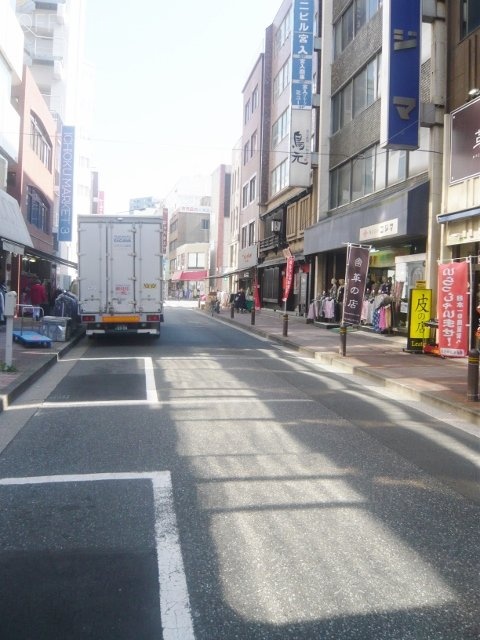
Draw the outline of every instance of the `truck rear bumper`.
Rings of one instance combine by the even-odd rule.
[[[135,335],[140,334],[158,336],[160,335],[160,323],[141,323],[137,324],[113,323],[93,323],[85,325],[86,333],[87,336],[98,335]]]

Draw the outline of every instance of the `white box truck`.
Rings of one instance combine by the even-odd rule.
[[[127,215],[123,217],[104,215],[78,215],[78,278],[80,318],[88,336],[119,334],[148,334],[158,337],[163,316],[164,289],[163,276],[163,218],[156,216]]]

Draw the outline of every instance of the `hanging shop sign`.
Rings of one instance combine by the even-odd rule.
[[[74,165],[75,143],[75,127],[71,126],[63,126],[61,136],[60,178],[59,210],[58,241],[72,241],[73,208],[74,182]]]
[[[425,325],[432,317],[432,289],[419,288],[421,289],[411,289],[409,301],[408,322],[408,328],[407,351],[418,352],[423,352],[424,345],[430,331]]]
[[[452,112],[451,117],[451,143],[450,166],[450,182],[452,183],[476,176],[480,174],[480,133],[478,124],[480,116],[480,98],[467,104]]]
[[[437,305],[438,325],[438,339],[440,355],[447,357],[466,357],[468,353],[469,300],[468,291],[468,272],[469,264],[465,261],[440,264],[438,268],[438,301]]]
[[[365,247],[354,245],[347,245],[347,259],[345,281],[345,291],[343,305],[342,324],[360,325],[361,321],[361,315],[369,265],[370,247]]]
[[[381,146],[392,149],[417,149],[419,145],[420,68],[421,4],[421,0],[384,0],[383,7],[382,78]]]

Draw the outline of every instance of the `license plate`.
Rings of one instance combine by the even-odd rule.
[[[118,331],[127,331],[128,328],[127,325],[116,325],[115,330]]]

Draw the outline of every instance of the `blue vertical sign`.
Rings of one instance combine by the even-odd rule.
[[[382,63],[384,67],[382,71],[382,93],[381,146],[393,149],[417,149],[419,145],[420,71],[421,35],[421,0],[385,0],[383,4],[383,38]]]
[[[58,237],[58,241],[72,241],[73,204],[74,184],[74,154],[75,128],[71,126],[62,126],[61,150],[60,167],[60,185],[59,208]]]
[[[292,109],[311,109],[312,105],[313,83],[314,26],[314,0],[294,0],[293,9],[292,57],[292,95],[291,99]]]

